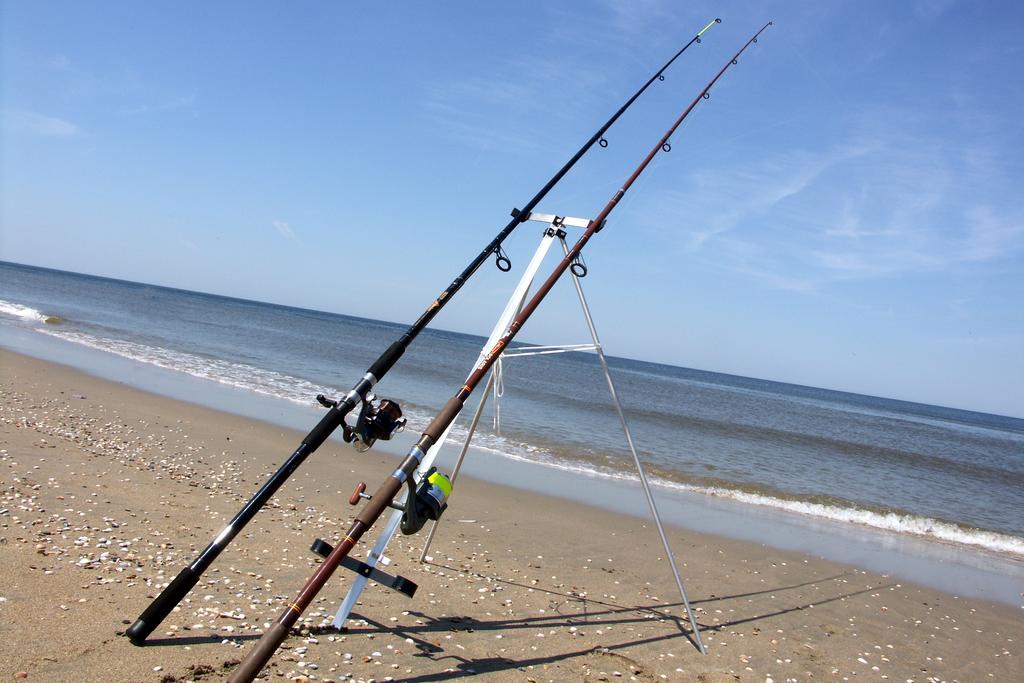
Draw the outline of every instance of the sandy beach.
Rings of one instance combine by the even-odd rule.
[[[958,597],[821,559],[674,528],[669,531],[709,652],[703,657],[693,645],[656,532],[650,522],[464,477],[458,484],[427,564],[416,563],[424,536],[397,537],[390,550],[393,570],[420,584],[413,600],[371,584],[346,632],[335,632],[329,622],[353,575],[340,569],[264,674],[287,680],[427,681],[474,677],[480,680],[551,681],[641,680],[758,681],[852,680],[935,681],[1020,680],[1024,615],[1018,607]],[[302,434],[143,392],[50,363],[0,351],[3,396],[0,417],[0,678],[51,681],[179,681],[224,679],[302,585],[319,560],[307,550],[317,536],[334,542],[355,514],[346,501],[358,480],[373,488],[394,468],[394,458],[330,442],[314,455],[228,549],[202,581],[141,649],[120,634],[295,447]]]

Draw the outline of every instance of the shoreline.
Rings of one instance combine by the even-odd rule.
[[[429,681],[476,674],[487,680],[722,680],[805,679],[877,674],[894,680],[1014,678],[1024,626],[1019,607],[968,599],[804,554],[679,528],[667,529],[710,653],[702,657],[681,633],[680,610],[658,537],[649,521],[473,478],[459,481],[427,565],[415,563],[424,535],[397,538],[390,552],[393,570],[421,584],[412,601],[371,584],[355,611],[362,618],[341,635],[325,627],[352,578],[339,571],[300,621],[308,635],[292,635],[267,670],[289,678]],[[137,649],[117,634],[211,538],[302,437],[292,430],[133,389],[46,361],[0,350],[3,383],[0,524],[0,616],[13,627],[0,644],[1,675],[26,671],[33,680],[220,680],[242,658],[265,623],[273,620],[318,563],[307,549],[314,537],[337,538],[353,514],[346,497],[360,478],[372,486],[390,472],[395,460],[372,451],[361,455],[334,441],[324,445],[238,537],[182,605],[152,636],[152,645]]]
[[[860,508],[839,509],[840,515],[809,515],[806,502],[789,505],[782,498],[763,505],[732,489],[721,496],[655,477],[651,481],[664,523],[739,540],[755,541],[779,549],[792,550],[922,583],[951,594],[996,600],[1018,607],[1024,603],[1019,587],[1024,584],[1024,557],[1010,551],[1001,551],[961,540],[943,540],[944,524],[928,528],[930,520],[919,517],[896,519],[895,528],[886,528],[887,519]],[[314,405],[303,405],[105,352],[26,330],[14,332],[8,328],[0,339],[0,347],[76,369],[90,375],[126,383],[140,390],[299,431],[295,444],[320,417],[323,411]],[[647,520],[650,514],[634,472],[606,475],[556,463],[541,463],[495,452],[478,440],[472,447],[463,472],[473,478],[558,497]],[[416,439],[413,427],[390,442],[378,441],[373,451],[400,459]],[[441,451],[437,466],[451,471],[458,449],[455,436]],[[1005,536],[992,540],[1017,548],[1017,537]],[[909,522],[926,533],[913,533],[905,528]],[[863,524],[858,515],[876,517]]]

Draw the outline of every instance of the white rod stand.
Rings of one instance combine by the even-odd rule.
[[[681,577],[642,464],[637,452],[622,406],[619,400],[588,304],[583,292],[579,276],[569,269],[593,343],[508,349],[499,356],[497,367],[501,367],[501,358],[578,351],[594,351],[597,355],[617,414],[654,522],[665,550],[667,558],[693,632],[696,645],[702,654],[707,653]],[[588,227],[589,220],[534,213],[528,219],[549,224],[532,259],[482,350],[478,362],[482,360],[483,356],[506,331],[513,317],[520,309],[536,273],[554,238],[558,238],[565,255],[570,251],[565,241],[565,226]],[[450,480],[454,483],[467,453],[489,395],[499,381],[497,370],[492,372],[474,414],[467,437],[462,446]],[[366,562],[374,565],[397,528],[402,513],[395,511]],[[341,628],[365,583],[366,579],[359,575],[337,614],[334,625]],[[447,430],[439,442],[431,449],[420,468],[421,474],[431,466],[437,451],[448,435]],[[424,562],[440,521],[432,525],[419,560]],[[497,409],[498,396],[496,391],[494,404]]]

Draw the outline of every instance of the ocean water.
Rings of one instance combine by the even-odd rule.
[[[612,372],[642,458],[662,496],[697,494],[945,543],[1024,561],[1024,420],[609,357]],[[404,325],[0,262],[0,329],[13,328],[299,405],[314,405],[317,392],[335,396],[349,389],[381,351],[404,331]],[[475,444],[489,455],[614,481],[635,476],[596,358],[585,352],[506,359],[499,429],[488,411]],[[377,388],[380,395],[399,400],[409,420],[408,432],[419,432],[463,382],[485,338],[428,328]],[[466,410],[453,436],[464,436],[470,413]]]

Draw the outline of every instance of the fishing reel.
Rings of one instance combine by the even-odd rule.
[[[404,509],[400,527],[403,534],[408,535],[414,534],[421,530],[428,519],[437,521],[448,506],[446,502],[452,490],[451,480],[432,466],[420,480],[418,485],[413,484],[412,478],[407,480],[409,491]]]
[[[364,452],[371,448],[377,439],[388,440],[403,430],[406,424],[406,418],[402,416],[402,410],[397,403],[388,399],[377,400],[373,394],[368,394],[364,400],[354,426],[343,424],[343,439],[347,442],[352,444],[356,451]]]
[[[447,500],[452,490],[452,484],[449,478],[432,466],[415,484],[414,477],[407,478],[408,492],[405,504],[390,501],[387,506],[403,513],[400,528],[403,534],[411,535],[420,531],[428,520],[437,521],[447,507]],[[349,500],[350,505],[357,505],[361,499],[372,500],[373,496],[365,493],[366,487],[365,482],[359,482]]]

